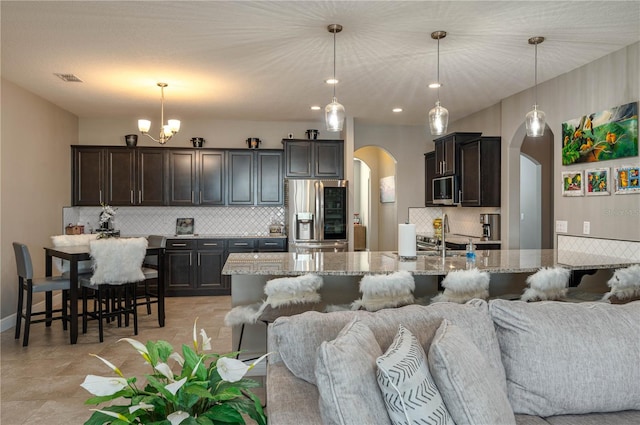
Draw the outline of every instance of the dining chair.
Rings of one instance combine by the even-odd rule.
[[[98,234],[81,234],[77,235],[57,235],[51,236],[51,240],[54,247],[58,248],[72,246],[80,246],[89,245],[90,241],[97,239]],[[63,277],[69,277],[69,263],[67,260],[57,259],[54,263],[57,268],[61,272]],[[78,264],[78,273],[83,274],[92,273],[92,261],[80,261]]]
[[[302,276],[277,278],[267,281],[263,292],[267,295],[265,300],[259,303],[237,306],[233,308],[225,315],[224,322],[227,327],[241,325],[241,329],[237,349],[238,357],[242,347],[242,343],[245,326],[261,322],[267,325],[280,317],[296,315],[308,311],[324,311],[324,305],[321,301],[321,297],[318,291],[323,285],[323,277],[312,274],[307,274]]]
[[[67,297],[70,286],[70,279],[61,277],[50,277],[34,278],[33,267],[30,253],[27,246],[18,242],[13,242],[13,246],[15,254],[19,286],[18,291],[18,299],[16,319],[15,339],[19,339],[21,330],[21,322],[24,317],[25,325],[23,340],[23,347],[28,346],[31,324],[45,322],[47,327],[51,326],[52,321],[57,320],[62,320],[63,324],[63,330],[67,329],[68,316],[67,307]],[[32,312],[33,296],[34,293],[45,293],[45,311]],[[60,309],[53,309],[53,291],[62,291],[62,305]],[[40,316],[45,315],[44,319],[31,320],[33,316]],[[26,306],[24,306],[24,294],[26,291]],[[61,313],[55,317],[54,313]]]
[[[103,321],[112,318],[117,318],[119,327],[121,323],[121,317],[125,317],[125,327],[129,322],[129,317],[133,316],[134,334],[138,335],[136,296],[137,285],[145,280],[142,266],[145,256],[148,243],[146,238],[109,238],[90,241],[90,253],[94,263],[94,271],[92,275],[81,278],[83,305],[83,333],[87,333],[87,323],[89,319],[99,320],[99,341],[103,342],[104,327]],[[97,310],[87,311],[88,292],[90,289],[94,290],[98,301],[96,305]]]
[[[138,291],[136,294],[136,306],[146,305],[147,313],[149,316],[151,313],[151,304],[157,304],[158,302],[157,286],[158,274],[158,254],[145,256],[142,269],[145,279],[141,285],[144,288],[142,294]],[[149,235],[147,238],[148,246],[158,246],[162,248],[166,247],[166,237],[158,235]]]

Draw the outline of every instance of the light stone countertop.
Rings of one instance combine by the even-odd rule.
[[[624,267],[635,264],[632,260],[551,249],[541,250],[476,250],[477,259],[474,263],[467,264],[464,251],[451,251],[451,255],[444,260],[434,253],[419,253],[416,260],[405,261],[400,259],[395,252],[347,252],[337,253],[331,252],[307,254],[288,253],[231,253],[222,270],[222,275],[268,275],[293,276],[311,272],[321,275],[332,276],[355,276],[367,274],[386,274],[402,270],[408,271],[415,275],[443,275],[451,271],[475,267],[493,273],[525,273],[534,272],[543,267],[563,266],[573,270],[610,269]]]

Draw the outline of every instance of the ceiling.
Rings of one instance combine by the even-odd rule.
[[[426,86],[436,80],[437,42],[429,37],[432,31],[444,30],[449,33],[440,43],[440,101],[449,110],[452,122],[534,85],[534,47],[526,43],[531,36],[544,36],[547,40],[538,47],[538,82],[547,81],[640,40],[640,1],[277,1],[1,1],[1,67],[2,77],[44,98],[82,118],[87,117],[159,119],[160,90],[155,83],[166,82],[165,118],[194,118],[218,120],[323,121],[323,111],[310,111],[312,105],[324,106],[331,101],[332,87],[323,82],[333,74],[333,39],[326,26],[337,22],[345,27],[336,37],[337,98],[351,117],[366,123],[424,125],[428,111],[436,103],[437,91]],[[65,83],[53,73],[75,74],[83,83]],[[392,113],[394,107],[404,108],[403,113]],[[537,100],[544,110],[544,97]]]

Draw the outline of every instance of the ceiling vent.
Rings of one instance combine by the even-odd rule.
[[[82,80],[75,75],[74,74],[54,73],[54,75],[55,75],[61,79],[66,82],[83,82]]]

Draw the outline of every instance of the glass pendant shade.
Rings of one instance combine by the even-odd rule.
[[[147,133],[149,130],[151,125],[151,121],[149,120],[143,119],[139,119],[138,122],[138,128],[141,133]]]
[[[440,101],[436,101],[436,106],[429,111],[429,123],[431,135],[441,135],[446,133],[448,125],[449,113],[447,109],[441,106]]]
[[[334,132],[342,131],[345,118],[345,110],[344,106],[337,102],[336,97],[333,97],[333,101],[325,107],[325,117],[326,127],[327,131]]]
[[[539,137],[543,135],[546,123],[545,120],[545,113],[541,110],[539,110],[537,105],[534,105],[532,110],[527,113],[525,119],[526,133],[528,137]]]

